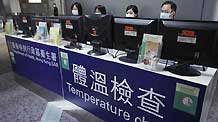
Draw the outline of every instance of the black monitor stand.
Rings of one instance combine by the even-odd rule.
[[[92,40],[92,43],[91,41],[93,48],[93,49],[88,52],[89,55],[98,56],[104,55],[108,53],[104,50],[102,49],[101,48],[101,41],[97,40]]]
[[[17,32],[16,35],[22,35],[24,33],[21,33]]]
[[[78,43],[78,39],[76,34],[75,36],[75,39],[68,38],[64,39],[71,42],[70,43],[69,45],[65,45],[64,47],[70,49],[77,49],[81,50],[82,46]]]
[[[24,38],[31,38],[33,34],[32,35],[31,29],[28,28],[28,30],[23,30],[23,34],[25,34],[21,37]]]
[[[69,45],[65,45],[64,47],[70,49],[77,49],[81,50],[82,46],[79,44],[78,44],[76,39],[72,39],[71,38],[70,43]]]
[[[31,38],[33,36],[29,35],[23,35],[22,38]]]
[[[171,73],[183,76],[199,76],[202,74],[197,70],[195,69],[190,66],[190,62],[177,62],[179,63],[169,66],[165,67],[164,71],[165,70],[171,72]]]
[[[127,63],[135,63],[133,64],[137,63],[137,61],[138,55],[136,50],[129,49],[125,49],[126,53],[127,51],[127,56],[123,56],[119,58],[119,60]]]

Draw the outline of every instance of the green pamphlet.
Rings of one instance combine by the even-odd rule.
[[[200,89],[195,87],[190,86],[178,83],[176,85],[176,91],[174,99],[174,108],[179,110],[190,114],[195,115],[197,108],[198,100]]]
[[[61,65],[63,69],[69,70],[70,69],[69,65],[68,54],[63,52],[59,53],[61,54]]]

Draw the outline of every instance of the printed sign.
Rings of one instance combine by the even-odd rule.
[[[63,52],[60,52],[61,56],[61,65],[63,69],[69,70],[69,63],[68,58],[68,54]]]
[[[134,27],[130,26],[125,26],[124,29],[124,35],[126,36],[130,36],[137,37],[137,31]]]
[[[189,113],[193,115],[195,115],[197,107],[198,99],[199,94],[200,90],[201,89],[190,86],[178,83],[177,82],[176,89],[176,94],[174,100],[174,108],[175,108],[182,111]]]
[[[186,30],[182,30],[182,32],[178,34],[179,36],[177,38],[177,42],[188,43],[192,44],[196,44],[197,39],[194,31]]]
[[[201,114],[202,104],[204,96],[205,90],[205,86],[197,84],[187,84],[187,81],[161,75],[147,71],[135,68],[129,66],[92,57],[62,49],[60,49],[62,61],[62,65],[66,63],[67,67],[62,66],[62,71],[63,85],[64,95],[65,99],[83,108],[97,116],[108,122],[180,122],[184,122],[188,121],[195,122],[199,122]],[[189,98],[185,98],[184,101],[185,105],[192,106],[193,109],[189,109],[188,111],[182,111],[174,107],[174,100],[175,92],[177,87],[177,83],[185,84],[192,87],[201,90],[198,92],[194,90],[192,95],[198,96],[195,98],[202,99],[199,103],[193,99],[193,104],[190,105]],[[186,113],[190,111],[190,113],[196,113],[192,116]]]
[[[25,40],[11,37],[6,35],[6,39],[10,54],[13,70],[20,75],[56,93],[60,95],[62,95],[62,88],[61,75],[59,63],[59,55],[58,48],[54,46],[51,46],[38,43]]]

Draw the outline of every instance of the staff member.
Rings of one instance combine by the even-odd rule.
[[[106,14],[106,10],[105,6],[101,5],[97,5],[94,10],[95,15],[96,14],[100,14],[105,15]]]
[[[138,16],[138,9],[136,5],[129,5],[126,10],[126,17],[128,17],[137,18]]]
[[[72,4],[71,9],[72,15],[77,16],[81,16],[82,14],[82,7],[80,3],[78,2],[76,2]]]
[[[168,1],[164,2],[161,6],[161,10],[160,17],[162,19],[174,19],[176,15],[177,5],[172,1]]]

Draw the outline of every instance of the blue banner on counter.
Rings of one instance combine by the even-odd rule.
[[[60,54],[62,70],[63,83],[64,97],[71,102],[83,108],[104,120],[108,122],[199,122],[201,114],[206,87],[202,85],[196,84],[183,80],[154,73],[147,71],[124,65],[99,59],[62,49],[60,49]]]
[[[51,46],[34,42],[29,41],[22,39],[6,36],[6,39],[13,69],[16,73],[48,89],[62,96],[62,83],[60,70],[59,61],[59,56],[58,47],[54,46]]]

